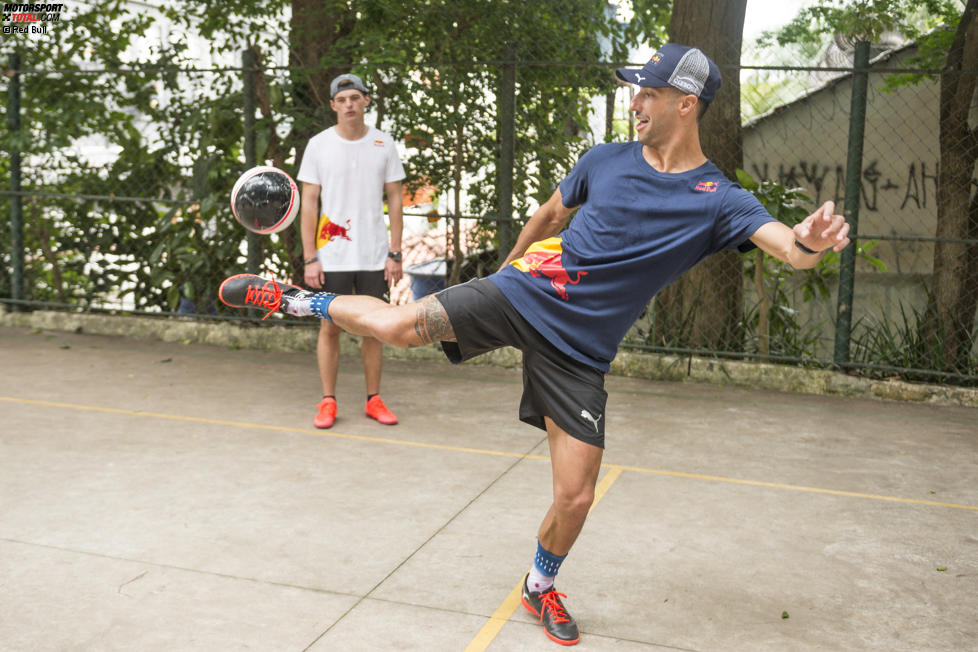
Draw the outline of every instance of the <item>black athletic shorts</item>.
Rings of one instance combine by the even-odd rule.
[[[342,271],[324,272],[325,281],[320,291],[330,292],[339,295],[347,295],[354,294],[371,296],[389,303],[389,286],[384,277],[384,269],[375,271]]]
[[[544,417],[550,417],[558,426],[576,439],[603,448],[605,427],[604,419],[607,395],[604,389],[604,372],[571,358],[555,347],[527,322],[489,279],[475,279],[464,284],[453,286],[435,295],[446,310],[458,342],[442,342],[444,353],[452,363],[459,363],[503,346],[512,346],[522,351],[524,388],[518,418],[527,423],[545,430]]]

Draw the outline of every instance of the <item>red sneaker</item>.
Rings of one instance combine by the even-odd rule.
[[[314,426],[321,429],[330,428],[334,423],[337,413],[337,403],[334,397],[325,397],[317,406],[317,414],[313,421]]]
[[[385,425],[394,425],[398,423],[398,419],[387,407],[382,400],[379,395],[375,395],[366,402],[365,412],[366,416],[372,418]]]

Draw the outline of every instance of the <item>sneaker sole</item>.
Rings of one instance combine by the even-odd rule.
[[[525,597],[521,597],[521,604],[536,617],[540,618],[539,612],[534,609],[527,601]]]
[[[395,425],[399,422],[396,416],[392,415],[393,419],[391,420],[383,420],[377,416],[371,414],[365,410],[365,416],[374,420],[383,425]]]
[[[575,645],[580,642],[580,636],[575,639],[570,641],[561,639],[555,637],[545,630],[544,632],[549,639],[558,644],[566,646],[570,646]]]

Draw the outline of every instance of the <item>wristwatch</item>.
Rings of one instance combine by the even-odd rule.
[[[402,252],[398,251],[397,252],[389,251],[387,257],[398,263],[402,262]]]

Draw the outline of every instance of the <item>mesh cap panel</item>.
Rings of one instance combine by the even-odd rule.
[[[686,93],[699,96],[709,75],[709,62],[705,55],[698,49],[691,49],[682,56],[668,82],[672,86]]]

